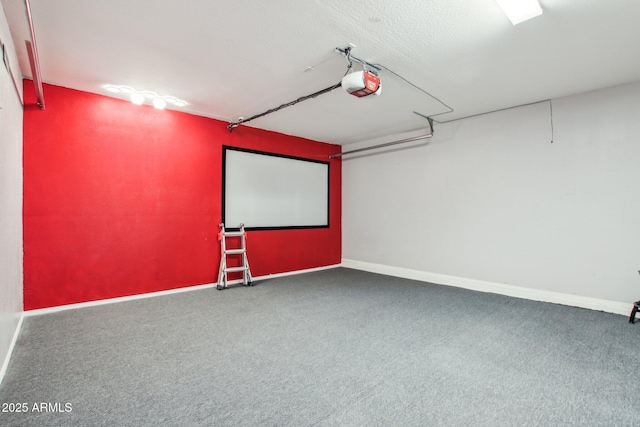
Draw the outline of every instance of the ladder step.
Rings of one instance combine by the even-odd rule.
[[[246,250],[244,249],[228,249],[227,251],[226,249],[226,254],[230,255],[235,254],[242,254],[246,252]]]
[[[218,289],[223,289],[227,287],[228,279],[228,273],[242,273],[242,282],[246,285],[251,285],[252,278],[247,258],[247,252],[245,243],[246,236],[244,224],[240,224],[240,228],[232,231],[225,230],[224,224],[220,224],[220,231],[218,234],[218,238],[221,248],[221,258],[218,279]],[[235,265],[227,267],[227,255],[242,255],[242,266],[237,263],[231,263]],[[240,245],[235,242],[229,250],[227,247],[227,238],[240,238]]]

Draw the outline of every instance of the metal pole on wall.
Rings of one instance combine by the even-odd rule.
[[[43,94],[42,82],[35,34],[32,17],[29,0],[25,0],[26,11],[30,32],[31,42],[25,41],[29,57],[36,94],[37,103],[42,110],[44,110],[45,106]]]

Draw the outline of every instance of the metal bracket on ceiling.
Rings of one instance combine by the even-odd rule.
[[[377,75],[377,73],[381,71],[381,67],[379,67],[366,61],[351,55],[351,50],[356,46],[351,43],[344,48],[336,47],[335,52],[339,53],[345,56],[349,62],[356,62],[360,64],[364,67],[366,71],[372,72]]]
[[[431,135],[433,135],[434,131],[433,125],[434,121],[432,118],[417,112],[418,111],[413,111],[413,113],[417,115],[426,119],[427,119],[428,123],[429,123]]]

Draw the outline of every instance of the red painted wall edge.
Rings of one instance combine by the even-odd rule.
[[[242,126],[230,133],[224,122],[170,110],[157,110],[148,105],[137,106],[127,101],[46,84],[44,88],[46,111],[37,109],[32,82],[25,80],[24,151],[24,310],[30,310],[217,282],[220,251],[217,236],[221,219],[222,146],[227,145],[327,161],[329,154],[341,151],[339,146]],[[341,161],[333,158],[330,168],[330,228],[262,231],[248,231],[248,255],[253,277],[337,264],[341,259]]]

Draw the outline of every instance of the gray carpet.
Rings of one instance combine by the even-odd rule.
[[[551,425],[602,426],[640,425],[640,324],[630,325],[623,316],[458,289],[340,268],[258,282],[255,287],[236,287],[221,291],[209,289],[26,318],[0,392],[1,403],[27,403],[27,413],[0,413],[0,426],[407,426],[547,426]]]

